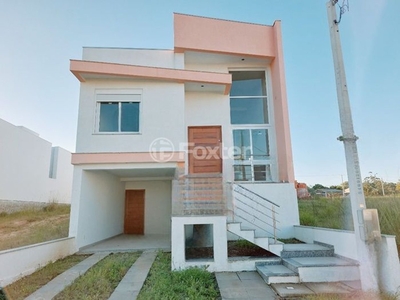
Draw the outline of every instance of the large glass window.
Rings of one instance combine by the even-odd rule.
[[[232,75],[232,84],[230,98],[230,102],[231,124],[269,124],[268,115],[268,110],[266,88],[265,71],[236,71],[231,73]]]
[[[140,101],[140,95],[127,95],[97,94],[98,106],[98,132],[130,132],[134,133],[139,132]],[[106,100],[120,100],[118,101],[104,101]],[[134,101],[128,101],[130,100],[136,100]]]
[[[271,171],[269,162],[270,156],[268,132],[268,129],[239,129],[233,130],[234,150],[234,166],[235,180],[240,181],[272,181]]]

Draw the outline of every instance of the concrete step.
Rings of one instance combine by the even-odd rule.
[[[227,230],[246,240],[251,242],[254,243],[255,237],[255,230],[251,229],[242,229],[241,227],[241,223],[228,223],[227,226]]]
[[[299,283],[300,281],[299,275],[295,272],[293,271],[281,264],[275,264],[277,265],[270,264],[272,265],[257,265],[256,268],[257,271],[267,284],[278,283]]]
[[[269,241],[269,246],[268,250],[278,256],[281,256],[281,253],[283,249],[284,245],[285,244],[279,241],[275,241],[274,239],[270,238]]]
[[[304,257],[282,258],[283,265],[299,275],[301,282],[327,282],[350,281],[356,281],[360,279],[358,262],[345,258],[331,256],[333,257]]]
[[[284,244],[280,257],[284,258],[307,257],[330,257],[334,255],[334,247],[329,245],[324,246],[319,244]]]

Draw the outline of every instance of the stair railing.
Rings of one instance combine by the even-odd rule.
[[[275,203],[239,184],[233,183],[232,186],[232,198],[233,221],[243,221],[247,222],[270,235],[272,235],[276,244],[277,236],[277,231],[279,231],[278,225],[279,221],[276,217],[280,214],[276,211],[281,207]]]

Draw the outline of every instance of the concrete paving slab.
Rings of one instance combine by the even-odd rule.
[[[276,294],[262,279],[257,272],[242,272],[220,273],[215,273],[216,276],[222,299],[231,300],[240,300],[249,299],[253,300],[260,299],[267,300],[272,299],[276,299]]]
[[[304,285],[317,294],[347,294],[353,291],[351,288],[341,283],[304,283]]]
[[[266,266],[262,266],[258,267],[259,270],[266,275],[271,276],[281,276],[285,275],[289,276],[296,276],[297,274],[285,266],[281,265],[264,265]]]
[[[139,257],[128,271],[108,300],[132,299],[132,300],[136,299],[147,277],[151,267],[157,255],[156,251],[152,250],[148,250],[143,252],[141,256]]]
[[[237,275],[241,281],[246,280],[261,280],[260,276],[255,272],[238,272]]]
[[[314,292],[303,284],[293,284],[281,283],[277,283],[275,284],[271,284],[271,286],[279,296],[284,298],[289,297],[297,297],[311,295],[315,294]]]
[[[94,254],[84,260],[63,273],[56,277],[45,285],[29,296],[24,300],[32,300],[51,299],[54,297],[69,285],[77,278],[82,275],[91,267],[111,253],[108,252],[103,252]]]
[[[170,235],[153,235],[149,234],[143,235],[128,235],[122,234],[88,246],[81,248],[79,252],[82,253],[95,253],[104,251],[109,252],[125,252],[129,251],[132,252],[136,251],[155,250],[166,250],[170,251],[171,247],[171,239]]]

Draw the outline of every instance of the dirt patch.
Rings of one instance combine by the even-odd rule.
[[[248,256],[256,258],[257,257],[275,257],[276,255],[256,245],[248,245],[244,246],[234,241],[228,241],[228,257],[248,257]],[[186,248],[185,254],[187,259],[211,258],[213,258],[213,247],[193,247],[191,248]]]

